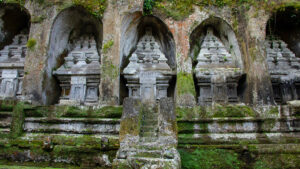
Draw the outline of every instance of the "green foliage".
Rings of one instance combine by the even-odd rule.
[[[16,166],[4,165],[0,165],[0,168],[7,169],[40,169],[40,167],[32,167],[20,166]],[[42,168],[45,169],[58,169],[60,168],[55,168],[45,167],[47,168]]]
[[[23,133],[23,129],[24,117],[25,119],[24,114],[24,105],[25,107],[24,103],[20,102],[18,104],[14,106],[12,119],[11,130],[11,137],[14,138],[18,137],[19,136]]]
[[[184,169],[212,169],[210,168],[219,169],[226,169],[224,168],[236,169],[241,168],[242,163],[238,158],[238,154],[228,150],[218,149],[197,149],[193,151],[190,152],[186,150],[185,150],[180,149],[179,152],[181,157],[182,167]]]
[[[86,9],[92,14],[98,18],[101,18],[103,15],[105,11],[107,4],[107,0],[72,0],[72,3],[76,5],[82,6]]]
[[[20,6],[24,6],[26,1],[27,0],[0,0],[0,3],[16,3],[22,5]]]
[[[193,75],[191,73],[179,72],[177,76],[177,92],[178,96],[180,96],[186,94],[191,94],[196,97],[196,93],[193,79]]]
[[[27,48],[30,50],[34,50],[37,43],[35,39],[34,38],[30,38],[27,42]]]
[[[155,4],[155,0],[144,0],[143,11],[145,16],[146,15],[151,15],[152,13],[153,8]]]
[[[298,154],[268,154],[264,155],[260,155],[256,158],[257,160],[254,165],[253,168],[256,169],[282,169],[299,168],[300,164],[300,155]]]
[[[104,44],[103,47],[103,53],[106,54],[108,53],[109,49],[112,49],[110,48],[114,45],[114,41],[112,40],[110,40]]]
[[[298,9],[300,9],[300,2],[296,0],[294,0],[283,2],[279,2],[276,0],[156,0],[153,7],[151,7],[151,11],[154,7],[156,8],[162,11],[169,17],[171,17],[176,20],[181,20],[190,15],[193,11],[193,7],[198,7],[202,8],[210,6],[214,6],[219,7],[221,8],[225,6],[229,6],[232,10],[232,11],[236,11],[241,8],[249,9],[251,5],[252,6],[259,9],[264,9],[268,11],[275,10],[286,7],[287,6],[292,6]],[[145,5],[144,3],[144,7],[145,9]]]

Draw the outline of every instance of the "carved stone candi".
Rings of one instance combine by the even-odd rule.
[[[153,36],[151,28],[146,28],[146,34],[142,37],[138,43],[137,48],[130,58],[130,62],[123,72],[124,77],[127,81],[127,86],[129,90],[129,98],[124,99],[123,108],[124,106],[120,127],[120,148],[114,161],[113,166],[118,169],[121,166],[129,168],[153,168],[180,169],[180,156],[176,148],[178,143],[177,136],[177,131],[175,107],[173,98],[168,97],[168,93],[169,81],[175,73],[167,63],[167,59],[160,49],[160,47]]]
[[[288,48],[286,43],[277,37],[269,36],[266,41],[267,61],[272,84],[275,101],[278,103],[286,103],[287,101],[299,99],[300,95],[300,70],[299,72],[300,64],[300,59],[296,57],[294,53]]]
[[[72,44],[71,43],[72,48],[71,52],[69,52],[68,56],[64,58],[65,62],[62,66],[57,69],[53,74],[58,78],[62,91],[60,99],[60,104],[97,104],[99,95],[100,71],[100,57],[97,50],[96,42],[92,36],[83,36]]]
[[[160,47],[152,35],[152,31],[151,27],[146,29],[146,34],[142,37],[138,43],[136,51],[132,55],[129,60],[130,61],[127,67],[124,69],[123,74],[127,82],[127,86],[129,90],[129,98],[142,98],[146,100],[157,100],[164,97],[167,97],[167,92],[169,85],[169,81],[175,73],[170,67],[167,63],[167,59],[163,53],[161,52]]]
[[[0,95],[2,99],[8,98],[13,99],[21,99],[22,92],[22,88],[24,73],[24,66],[25,58],[27,50],[26,43],[27,45],[28,35],[26,34],[22,33],[20,34],[15,36],[13,40],[12,44],[5,46],[0,52],[0,78],[1,82],[0,89]]]
[[[220,39],[215,36],[212,28],[208,28],[207,33],[205,37],[201,46],[200,53],[198,54],[197,61],[198,61],[195,69],[195,73],[199,90],[199,94],[198,103],[201,105],[209,105],[215,102],[218,103],[237,103],[238,101],[237,88],[239,80],[243,74],[243,71],[236,65],[236,61],[232,55],[228,52],[223,44]]]

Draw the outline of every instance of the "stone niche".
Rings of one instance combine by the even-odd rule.
[[[1,8],[0,9],[0,95],[1,99],[14,99],[21,100],[25,98],[22,95],[22,91],[24,72],[24,67],[25,59],[27,51],[27,46],[28,36],[30,25],[30,16],[27,10],[15,4],[0,4]]]
[[[200,47],[200,51],[197,57],[197,63],[194,71],[198,88],[199,96],[198,101],[199,105],[210,105],[213,103],[235,103],[239,102],[237,90],[238,84],[243,74],[243,70],[238,66],[237,60],[233,56],[225,47],[221,40],[215,35],[212,27],[208,27],[207,32]]]
[[[62,90],[61,95],[59,100],[59,104],[68,105],[79,105],[77,104],[93,105],[98,103],[99,92],[100,76],[100,56],[97,51],[96,42],[92,35],[84,35],[70,42],[70,51],[64,59],[64,64],[52,73],[59,79],[59,84]]]
[[[277,37],[273,36],[268,36],[266,42],[267,59],[268,67],[271,79],[275,101],[279,104],[285,104],[287,101],[299,99],[300,93],[300,73],[299,69],[300,67],[300,58],[297,58],[293,52],[288,48],[286,43]]]
[[[13,99],[15,98],[20,99],[22,92],[22,86],[24,74],[24,65],[27,48],[26,46],[28,38],[28,36],[23,30],[23,32],[17,35],[13,38],[13,43],[4,47],[5,48],[0,51],[0,81],[1,79],[0,88],[0,94],[2,98],[9,98]]]
[[[123,71],[124,78],[128,81],[126,85],[129,91],[129,98],[142,98],[148,100],[158,100],[161,98],[167,97],[168,92],[169,82],[173,75],[176,75],[174,71],[170,67],[167,63],[167,59],[163,53],[162,53],[159,45],[152,34],[152,29],[147,26],[145,35],[140,39],[137,45],[137,49],[135,51],[129,59],[129,63],[127,67]]]

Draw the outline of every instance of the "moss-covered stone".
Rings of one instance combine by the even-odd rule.
[[[23,133],[23,127],[25,115],[24,114],[24,103],[20,102],[18,104],[14,106],[12,120],[10,134],[12,138],[15,138],[19,136]]]
[[[194,96],[195,97],[196,97],[196,93],[194,84],[193,75],[191,73],[179,72],[177,75],[177,95],[180,96],[186,94],[190,94]]]
[[[184,108],[178,107],[176,108],[177,120],[187,120],[203,118],[210,118],[214,117],[218,118],[229,117],[237,118],[242,117],[255,117],[258,115],[257,114],[252,108],[248,106],[238,105],[224,105],[226,106],[221,105],[217,105],[213,107],[203,107],[197,106],[190,108]]]
[[[213,110],[212,118],[213,117],[254,117],[256,116],[256,112],[255,114],[254,110],[247,106],[233,105],[229,105],[225,106],[216,106]]]
[[[181,156],[182,166],[183,169],[192,169],[199,168],[203,169],[218,168],[241,168],[243,164],[243,162],[238,158],[238,154],[233,151],[221,149],[204,149],[188,150],[180,149],[179,152]]]

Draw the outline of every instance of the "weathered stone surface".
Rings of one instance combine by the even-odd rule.
[[[149,26],[146,30],[146,33],[140,40],[137,45],[137,49],[132,55],[129,60],[130,61],[128,65],[123,72],[124,76],[127,80],[127,86],[129,90],[129,97],[136,98],[140,98],[146,101],[154,101],[167,96],[169,84],[169,81],[174,73],[170,67],[167,63],[168,60],[162,52],[161,53],[160,46],[152,35],[152,30]]]
[[[161,98],[158,104],[153,104],[153,102],[146,102],[139,99],[126,98],[124,103],[125,107],[121,122],[120,133],[120,147],[113,165],[114,167],[125,165],[132,168],[180,168],[180,156],[176,149],[177,145],[177,132],[176,117],[174,109],[174,103],[171,98]]]
[[[100,57],[97,51],[96,44],[93,36],[82,36],[80,39],[70,40],[75,42],[69,45],[71,46],[71,52],[69,52],[68,56],[64,58],[65,63],[57,70],[52,73],[57,76],[60,81],[60,85],[62,89],[62,95],[60,99],[60,104],[64,104],[69,103],[64,100],[70,100],[85,104],[93,103],[97,103],[99,95],[98,92],[98,88],[100,81]]]
[[[27,50],[26,44],[28,39],[28,35],[24,33],[17,35],[13,38],[13,43],[4,47],[4,49],[0,51],[0,64],[1,78],[0,93],[2,98],[10,98],[14,99],[18,98],[20,99],[22,92],[23,88],[22,87],[23,85],[24,67],[25,58]]]
[[[199,54],[197,58],[198,62],[196,66],[195,71],[199,89],[199,94],[198,103],[201,105],[210,105],[213,103],[238,103],[238,97],[237,90],[238,82],[241,77],[243,72],[238,64],[237,66],[238,61],[231,56],[222,43],[220,39],[215,36],[211,27],[208,27],[206,35],[201,46]]]
[[[299,96],[300,90],[299,91],[300,86],[299,84],[300,74],[300,70],[299,72],[300,64],[300,59],[296,57],[294,53],[288,48],[286,43],[276,37],[268,37],[266,41],[266,49],[268,66],[271,77],[272,84],[275,101],[280,104],[282,103],[284,104],[288,101],[295,100],[299,99],[300,95]]]

